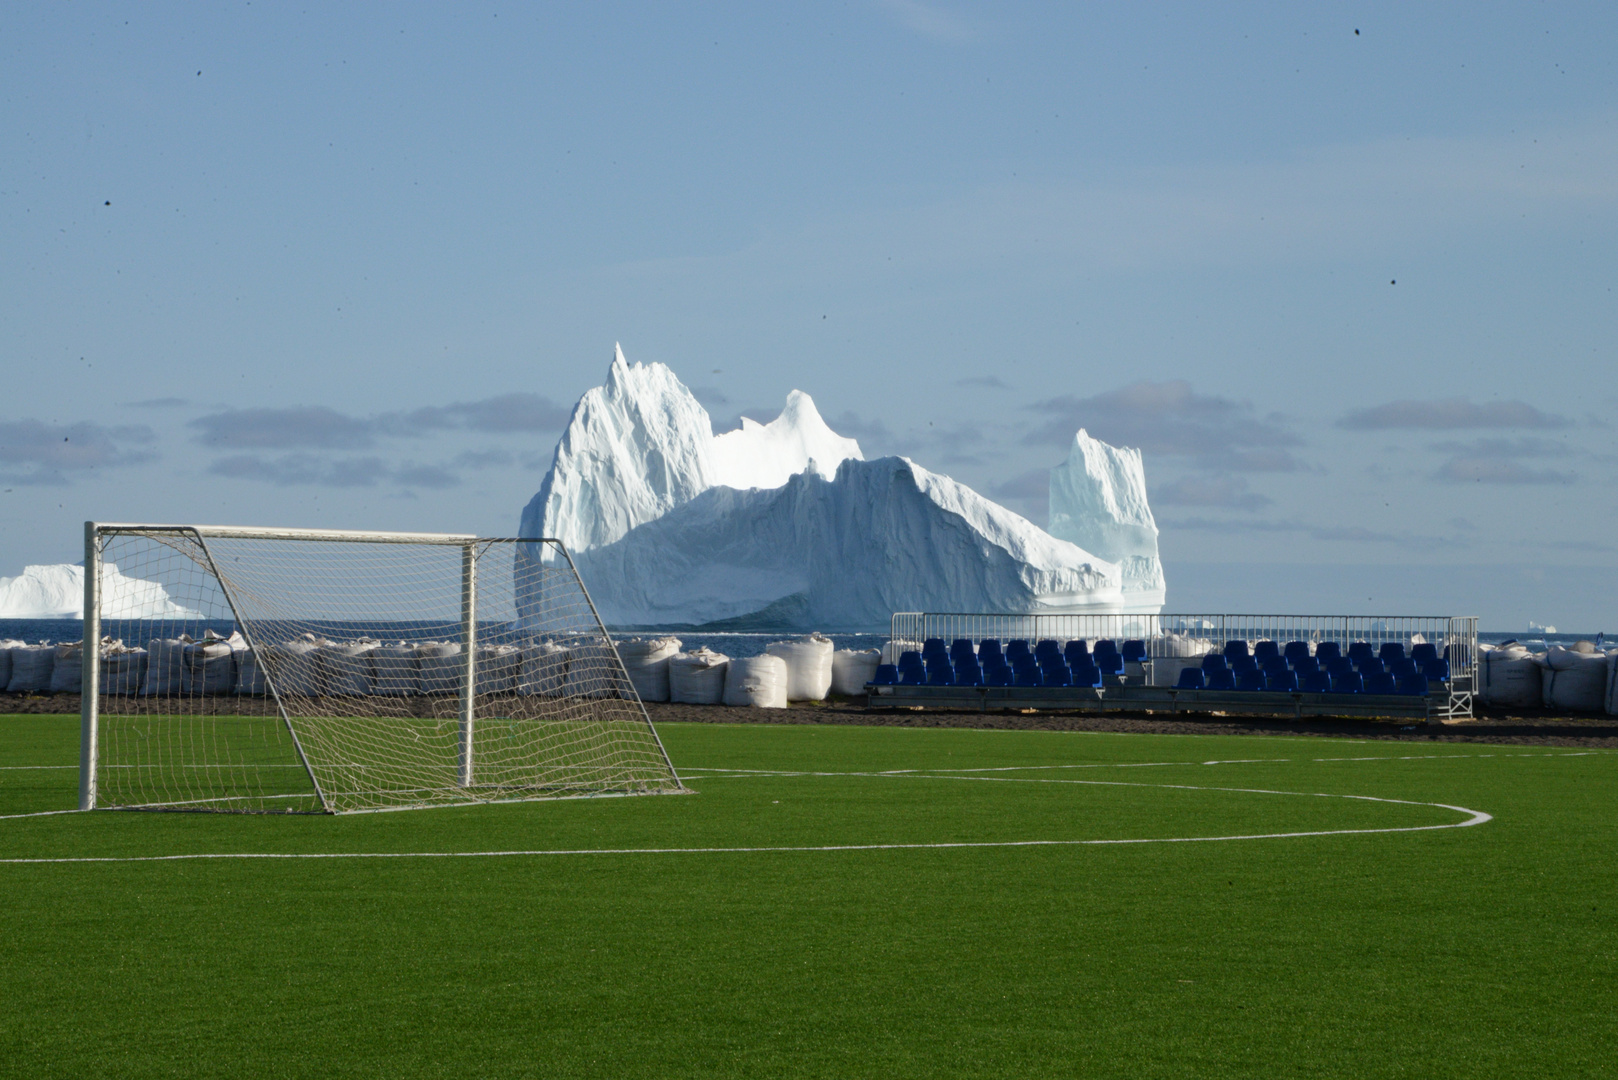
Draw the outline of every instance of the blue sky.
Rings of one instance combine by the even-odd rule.
[[[0,12],[0,377],[0,574],[76,557],[85,518],[512,532],[575,398],[602,378],[616,340],[633,360],[668,362],[725,427],[742,413],[768,419],[795,386],[871,455],[902,452],[1044,522],[1044,476],[1079,427],[1144,450],[1174,609],[1471,611],[1505,629],[1529,619],[1610,630],[1618,552],[1613,344],[1618,322],[1618,10],[1609,5],[1013,5],[871,0],[840,5],[568,6],[11,5]]]

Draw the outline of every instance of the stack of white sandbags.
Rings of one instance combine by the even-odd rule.
[[[441,694],[457,692],[462,687],[465,664],[462,654],[462,646],[456,642],[424,642],[417,646],[417,655],[419,671],[419,691],[424,694]]]
[[[201,640],[186,643],[181,651],[181,678],[180,692],[187,695],[210,695],[231,693],[238,681],[239,657],[246,652],[246,643],[239,633],[232,633],[228,639],[209,629]]]
[[[880,650],[854,650],[844,649],[833,652],[831,692],[835,694],[849,696],[865,693],[865,687],[874,677],[877,668],[882,661]]]
[[[375,677],[374,685],[375,693],[385,696],[402,696],[419,694],[421,685],[421,663],[417,646],[404,640],[391,644],[381,644],[372,654]]]
[[[1544,656],[1542,682],[1542,702],[1545,707],[1575,711],[1604,711],[1607,703],[1609,677],[1612,660],[1589,641],[1579,641],[1570,647],[1551,645]]]
[[[682,642],[674,636],[650,639],[634,638],[618,643],[618,652],[630,681],[642,701],[665,702],[670,701],[670,659],[680,652]]]
[[[772,643],[766,647],[766,654],[780,658],[786,664],[787,672],[786,697],[788,701],[823,701],[831,687],[834,645],[831,639],[817,632],[801,638]]]
[[[5,690],[11,678],[11,649],[26,647],[26,643],[22,641],[13,639],[0,640],[0,690]]]
[[[13,693],[36,692],[48,692],[55,661],[55,646],[42,643],[37,645],[16,644],[9,650],[10,670],[6,690]]]
[[[565,687],[570,655],[566,647],[548,641],[528,645],[523,648],[516,688],[518,694],[523,695],[553,697],[560,695]]]
[[[723,703],[728,706],[748,706],[770,708],[786,708],[788,700],[788,665],[781,657],[767,653],[759,656],[730,660],[726,668]]]
[[[514,692],[520,671],[522,654],[520,647],[508,644],[478,645],[476,653],[475,692],[481,695],[490,694],[506,694]]]
[[[1480,644],[1478,662],[1480,697],[1485,705],[1501,708],[1520,708],[1538,706],[1543,700],[1542,654],[1535,654],[1519,643],[1503,646]]]
[[[148,653],[144,648],[128,648],[120,641],[111,641],[104,644],[101,660],[101,689],[104,694],[121,696],[139,694],[145,678]]]
[[[729,657],[704,647],[688,653],[679,653],[668,660],[668,676],[671,702],[710,705],[719,704],[723,701],[728,667],[730,662]]]

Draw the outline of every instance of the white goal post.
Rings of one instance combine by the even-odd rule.
[[[683,787],[565,548],[554,539],[222,526],[85,523],[80,808],[336,813],[547,798],[684,792]]]

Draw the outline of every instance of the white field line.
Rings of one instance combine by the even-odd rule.
[[[1432,825],[1182,837],[984,841],[818,845],[717,846],[672,848],[532,849],[462,852],[298,853],[209,853],[139,856],[0,858],[0,864],[121,863],[214,860],[382,859],[543,857],[548,856],[809,853],[864,851],[1096,846],[1218,842],[1417,832],[1471,827],[1493,820],[1491,814],[1456,805],[1368,796],[1242,788],[1089,780],[910,773],[819,772],[775,773],[762,772],[754,775],[821,776],[847,776],[902,779],[933,779],[1135,787],[1354,800],[1443,809],[1468,816],[1464,821]]]

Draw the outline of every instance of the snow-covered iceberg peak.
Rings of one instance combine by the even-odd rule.
[[[0,618],[19,619],[78,619],[83,617],[84,568],[77,564],[27,565],[22,574],[15,577],[0,577]],[[101,582],[102,611],[111,617],[134,619],[195,617],[196,613],[174,602],[159,583],[125,576],[112,563],[103,563]]]
[[[669,368],[659,363],[630,365],[617,345],[605,385],[588,390],[577,403],[540,488],[523,512],[520,535],[556,537],[571,551],[582,551],[615,541],[636,526],[655,519],[712,486],[712,426],[707,413]]]
[[[791,477],[810,467],[826,480],[835,477],[839,464],[846,459],[864,460],[857,441],[839,436],[826,425],[808,394],[792,389],[780,414],[774,421],[763,425],[744,417],[740,429],[714,437],[712,452],[717,484],[740,489],[780,487]]]
[[[1125,592],[1163,592],[1164,586],[1158,547],[1158,529],[1148,504],[1141,450],[1112,446],[1092,437],[1082,428],[1076,433],[1067,461],[1051,470],[1049,478],[1049,533],[1122,567]]]
[[[617,346],[605,385],[587,391],[578,402],[540,488],[523,512],[520,536],[560,538],[570,551],[581,552],[614,542],[635,527],[658,518],[711,487],[776,488],[811,466],[828,479],[842,460],[861,457],[858,443],[839,436],[824,423],[808,394],[792,391],[780,416],[766,425],[744,419],[741,429],[715,437],[709,415],[668,367],[659,363],[631,365]]]

